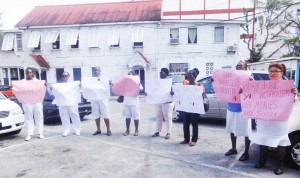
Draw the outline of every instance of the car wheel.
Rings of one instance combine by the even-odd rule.
[[[291,138],[290,137],[291,144],[292,145],[288,147],[288,160],[290,164],[291,162],[291,165],[297,169],[299,169],[300,171],[300,135],[297,135],[295,136]]]
[[[182,122],[183,119],[182,118],[181,112],[178,111],[174,109],[173,110],[172,118],[173,122]]]
[[[12,134],[19,134],[20,133],[22,129],[17,130],[10,133]]]

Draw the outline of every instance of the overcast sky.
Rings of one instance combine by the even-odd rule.
[[[109,2],[132,1],[130,0],[0,0],[0,12],[3,12],[3,16],[2,16],[0,24],[2,23],[3,27],[3,30],[13,29],[15,24],[16,24],[28,13],[34,8],[34,6],[48,5],[71,4],[95,3]],[[207,0],[208,3],[210,7],[215,9],[220,8],[229,7],[225,4],[227,4],[228,0]],[[179,0],[164,0],[164,6],[165,10],[178,10],[178,4]],[[183,8],[187,8],[194,11],[196,1],[197,3],[201,2],[198,0],[182,0]],[[231,0],[232,7],[237,5],[240,7],[242,3],[245,6],[251,7],[251,0]]]

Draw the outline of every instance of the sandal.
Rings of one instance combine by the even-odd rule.
[[[134,134],[134,136],[138,136],[140,134],[138,132],[140,131],[136,130]]]
[[[155,132],[152,136],[153,137],[158,137],[159,136],[159,132]]]
[[[181,141],[180,144],[188,144],[190,142],[186,142],[185,140],[183,141]]]
[[[122,135],[127,136],[128,136],[130,132],[128,131],[127,131]]]
[[[170,133],[167,133],[165,137],[165,139],[170,139]]]
[[[92,134],[95,135],[101,134],[101,130],[97,130],[97,131]]]

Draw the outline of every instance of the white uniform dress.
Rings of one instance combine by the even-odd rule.
[[[242,113],[241,111],[237,112],[233,112],[228,109],[227,108],[226,123],[226,131],[229,133],[233,133],[235,137],[239,136],[243,136],[248,137],[251,131],[251,124],[250,119],[244,118],[243,119]],[[240,104],[228,103],[228,105],[235,105],[240,107]],[[230,108],[229,106],[227,107]]]

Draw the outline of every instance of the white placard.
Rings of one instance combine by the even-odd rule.
[[[183,111],[191,113],[205,114],[204,106],[203,101],[203,97],[202,95],[203,91],[203,87],[199,86],[191,85],[174,85],[173,87],[174,95],[173,100],[175,104],[175,109],[181,111]]]
[[[81,103],[81,97],[80,88],[79,86],[80,82],[78,81],[73,81],[75,82],[70,82],[53,84],[51,85],[52,89],[52,92],[55,98],[53,101],[53,104],[55,104],[59,106],[72,106],[77,105],[80,101]]]
[[[169,78],[165,79],[159,79],[147,80],[146,83],[146,87],[147,99],[147,103],[152,104],[157,104],[171,102],[173,101],[173,99],[172,95],[170,95],[172,84],[172,78]]]
[[[82,87],[83,97],[89,100],[105,100],[109,99],[110,95],[109,80],[105,78],[100,78],[100,80],[99,82],[97,77],[82,77]]]

